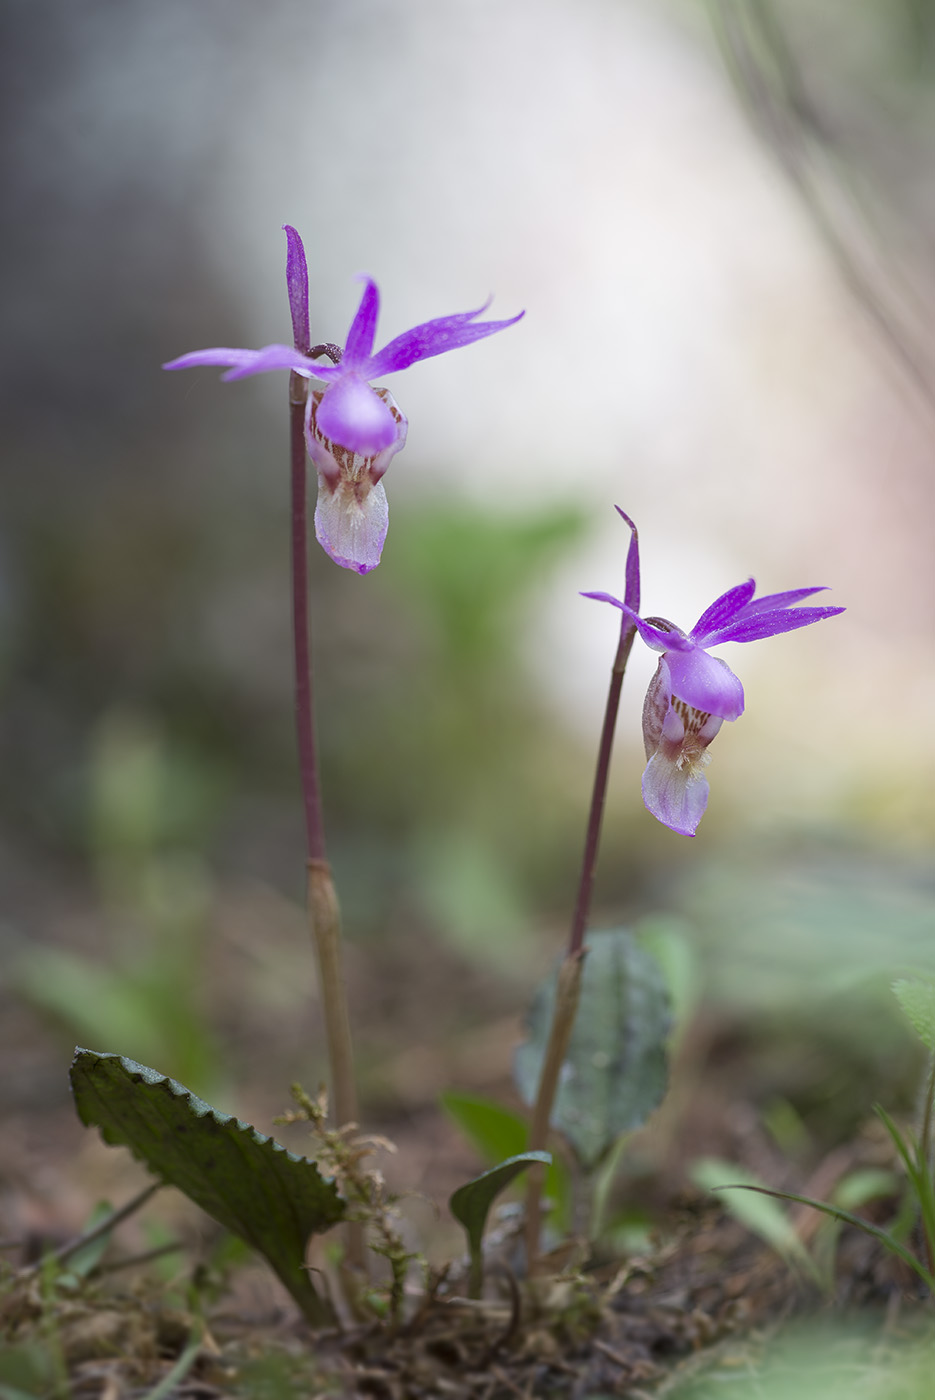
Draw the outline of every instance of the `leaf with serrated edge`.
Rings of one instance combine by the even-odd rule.
[[[907,1020],[925,1045],[930,1051],[935,1052],[935,983],[919,978],[899,979],[892,984],[892,989]]]
[[[642,1125],[663,1097],[667,1083],[667,1043],[671,1026],[669,998],[659,964],[627,929],[588,934],[578,1013],[562,1069],[551,1122],[565,1135],[584,1167],[594,1168],[622,1134]],[[528,1040],[516,1051],[513,1075],[524,1101],[533,1103],[555,1003],[556,974],[541,984],[527,1017]]]
[[[506,1188],[518,1174],[536,1163],[551,1164],[551,1153],[543,1151],[529,1151],[511,1157],[457,1189],[449,1198],[449,1209],[466,1231],[472,1260],[471,1291],[473,1297],[479,1292],[482,1267],[482,1238],[490,1208],[496,1196]]]
[[[208,1214],[263,1255],[312,1323],[329,1321],[330,1311],[315,1291],[303,1262],[308,1236],[325,1231],[343,1218],[346,1207],[333,1182],[323,1178],[314,1162],[297,1155],[240,1120],[216,1110],[175,1081],[127,1058],[78,1048],[72,1065],[71,1078],[79,1118],[88,1126],[98,1126],[106,1143],[128,1147],[151,1171],[186,1194]]]

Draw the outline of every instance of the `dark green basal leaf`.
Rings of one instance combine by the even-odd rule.
[[[666,1047],[671,1025],[670,1000],[659,965],[628,930],[622,929],[588,935],[579,1007],[556,1098],[551,1124],[565,1135],[583,1166],[593,1170],[621,1135],[642,1125],[666,1093],[668,1071]],[[518,1049],[514,1063],[514,1078],[525,1102],[533,1103],[554,1006],[556,983],[555,972],[539,988],[526,1020],[528,1039]]]
[[[449,1209],[466,1231],[471,1258],[471,1273],[470,1288],[471,1296],[478,1296],[482,1281],[482,1240],[488,1214],[495,1198],[511,1183],[518,1174],[537,1163],[549,1165],[552,1159],[550,1153],[542,1151],[529,1151],[509,1158],[456,1190],[449,1199]]]
[[[217,1111],[176,1082],[127,1058],[77,1049],[70,1073],[78,1114],[85,1126],[97,1126],[107,1144],[127,1146],[151,1171],[186,1194],[219,1223],[264,1256],[311,1323],[328,1322],[331,1311],[315,1291],[303,1262],[309,1235],[325,1231],[343,1218],[346,1207],[333,1182],[323,1178],[314,1162],[297,1155],[240,1120]]]

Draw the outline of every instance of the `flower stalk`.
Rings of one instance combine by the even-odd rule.
[[[625,616],[622,623],[616,656],[612,668],[599,746],[577,895],[566,953],[558,973],[555,1005],[531,1118],[528,1150],[542,1150],[546,1147],[561,1068],[566,1057],[577,1013],[586,951],[584,938],[591,905],[619,706],[626,667],[636,634],[636,626]],[[528,1173],[525,1224],[527,1261],[530,1277],[537,1271],[540,1245],[544,1168],[534,1165]],[[619,512],[632,531],[626,570],[626,598],[630,607],[639,608],[639,578],[638,533],[631,520]]]
[[[326,854],[314,717],[308,597],[307,515],[307,480],[305,422],[308,382],[293,372],[290,377],[291,541],[295,710],[299,769],[306,830],[308,920],[316,952],[330,1072],[331,1102],[337,1127],[358,1123],[359,1116],[350,1022],[340,945],[340,910]],[[345,1227],[346,1263],[350,1269],[365,1271],[366,1259],[362,1226],[352,1222]],[[297,340],[301,331],[292,308]]]

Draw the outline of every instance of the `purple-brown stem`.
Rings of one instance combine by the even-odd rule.
[[[340,911],[326,855],[314,721],[309,628],[307,540],[307,474],[304,418],[308,386],[305,379],[293,373],[290,378],[291,523],[295,705],[299,766],[306,827],[308,915],[317,955],[330,1070],[332,1114],[338,1127],[357,1123],[359,1117],[348,1006],[342,968]],[[346,1227],[346,1263],[353,1269],[366,1271],[366,1259],[362,1226],[353,1222]],[[320,346],[310,353],[329,353],[334,347]]]
[[[552,1022],[542,1064],[530,1126],[528,1150],[545,1149],[560,1074],[567,1052],[577,1012],[585,956],[584,937],[590,909],[618,713],[624,675],[636,633],[633,624],[623,624],[612,670],[600,740],[577,897],[566,954],[559,970]],[[528,1172],[525,1221],[527,1262],[530,1275],[535,1273],[538,1261],[541,1226],[541,1203],[544,1175],[543,1166],[533,1166]]]
[[[290,378],[291,518],[292,595],[295,683],[295,710],[300,778],[305,815],[307,860],[324,861],[326,857],[313,711],[309,630],[307,545],[307,477],[304,420],[308,381],[293,373]]]
[[[614,737],[625,670],[636,634],[636,628],[632,625],[622,627],[617,653],[612,670],[600,741],[576,904],[569,938],[568,957],[581,953],[590,908],[613,748]]]

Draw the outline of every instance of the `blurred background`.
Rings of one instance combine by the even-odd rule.
[[[626,538],[615,503],[641,527],[644,609],[689,627],[717,594],[753,573],[763,592],[826,583],[847,614],[812,629],[723,653],[746,687],[748,711],[712,747],[710,807],[694,842],[661,829],[642,809],[640,707],[654,659],[636,652],[627,679],[595,907],[597,925],[661,916],[692,951],[707,1055],[740,1099],[789,1103],[821,1144],[854,1130],[877,1093],[909,1105],[917,1061],[888,1004],[891,977],[932,964],[933,576],[932,570],[935,258],[935,5],[929,0],[374,0],[80,0],[6,0],[2,23],[4,364],[0,513],[0,942],[3,954],[3,1203],[12,1223],[69,1214],[60,1152],[74,1153],[73,1177],[106,1171],[104,1151],[71,1120],[65,1068],[74,1041],[147,1061],[268,1128],[295,1076],[314,1088],[325,1062],[302,912],[303,843],[291,712],[286,377],[223,385],[213,370],[163,375],[160,363],[189,349],[289,339],[282,223],[299,228],[309,253],[313,336],[343,342],[364,269],[384,293],[378,345],[417,322],[495,299],[492,316],[527,315],[504,335],[418,366],[388,384],[410,420],[409,444],[387,474],[391,524],[382,566],[365,579],[335,568],[312,542],[313,631],[328,836],[344,908],[352,996],[368,1111],[399,1138],[414,1186],[455,1147],[433,1105],[445,1085],[506,1094],[521,1008],[560,947],[570,911],[617,618],[578,590],[622,591]]]

